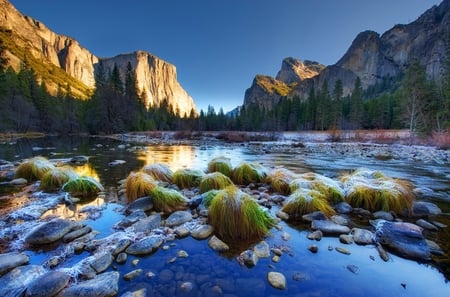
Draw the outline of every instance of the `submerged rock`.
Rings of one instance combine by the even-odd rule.
[[[126,250],[127,255],[128,254],[135,255],[146,255],[151,253],[157,250],[162,243],[162,239],[158,237],[151,236],[143,239],[130,245]]]
[[[270,248],[269,244],[265,241],[262,241],[260,242],[254,246],[253,250],[257,257],[260,258],[265,258],[270,257]]]
[[[286,289],[286,280],[285,276],[281,273],[277,272],[269,272],[267,278],[270,285],[275,288],[282,290]]]
[[[0,296],[5,297],[14,297],[21,296],[29,284],[35,279],[41,275],[45,273],[45,269],[41,266],[33,265],[23,266],[17,267],[6,274],[0,278]]]
[[[318,230],[322,231],[323,234],[332,235],[348,234],[350,231],[349,227],[340,225],[328,220],[313,220],[311,226],[312,230]]]
[[[431,254],[430,249],[422,233],[423,228],[414,224],[403,222],[390,222],[382,220],[376,224],[376,239],[384,246],[395,252],[402,257],[420,260],[431,260]]]
[[[132,202],[126,207],[125,212],[126,214],[130,214],[136,211],[138,211],[140,210],[145,212],[153,209],[153,200],[151,197],[145,196],[147,197],[143,197],[139,198]]]
[[[66,234],[72,230],[73,226],[72,222],[67,220],[59,219],[55,219],[40,226],[31,231],[25,239],[26,243],[34,245],[39,245],[51,243],[63,238]]]
[[[1,254],[0,255],[0,276],[17,267],[28,263],[30,258],[26,255],[21,253],[14,252],[9,253]]]
[[[25,297],[56,296],[59,292],[63,290],[69,283],[70,277],[69,275],[61,271],[50,271],[38,277],[31,282],[27,289]]]
[[[68,288],[61,293],[61,297],[81,297],[79,296],[88,297],[100,297],[98,296],[107,297],[112,297],[117,295],[118,291],[119,273],[117,272],[109,272],[98,275],[96,278],[87,281],[81,282],[75,285]]]
[[[215,251],[222,252],[227,251],[229,250],[229,246],[225,243],[215,236],[212,236],[210,240],[208,242],[209,247]]]
[[[353,228],[351,232],[352,236],[353,236],[353,240],[356,244],[363,245],[375,243],[374,242],[375,235],[370,231],[365,229],[357,228]]]
[[[213,233],[214,229],[214,227],[210,225],[202,225],[191,231],[191,235],[193,238],[201,240],[204,239],[208,238]]]

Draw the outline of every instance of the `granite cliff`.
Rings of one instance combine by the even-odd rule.
[[[254,80],[251,87],[245,92],[244,105],[255,103],[261,106],[268,107],[285,97],[294,97],[307,98],[312,87],[319,89],[324,82],[328,82],[328,89],[332,90],[336,81],[340,79],[343,83],[344,95],[348,94],[352,91],[356,77],[361,79],[363,89],[376,84],[389,77],[394,78],[402,74],[410,63],[415,60],[425,67],[428,77],[436,81],[441,79],[443,66],[450,48],[450,0],[443,0],[439,6],[433,6],[412,23],[404,25],[396,25],[381,35],[376,32],[370,31],[360,32],[344,55],[336,64],[322,68],[316,68],[315,72],[306,72],[309,76],[295,74],[296,65],[302,63],[292,58],[288,58],[283,61],[281,69],[275,78],[265,76],[265,81],[271,81],[275,85],[282,83],[289,84],[291,89],[285,95],[275,92],[263,92],[259,85],[258,75]],[[267,85],[265,89],[271,89]]]
[[[144,51],[138,51],[109,58],[99,58],[82,46],[73,38],[55,33],[39,21],[22,14],[8,0],[0,0],[0,35],[9,65],[17,72],[25,61],[33,69],[39,79],[43,82],[50,93],[55,94],[59,87],[69,85],[71,94],[82,99],[89,98],[95,88],[95,71],[100,61],[112,69],[116,63],[121,75],[125,73],[128,61],[132,66],[136,76],[138,94],[144,94],[147,106],[157,105],[164,100],[168,100],[175,110],[179,110],[181,115],[189,114],[192,109],[196,110],[194,101],[182,87],[177,80],[176,70],[175,66]]]

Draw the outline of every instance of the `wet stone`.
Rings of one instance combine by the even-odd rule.
[[[105,254],[95,255],[95,259],[89,262],[91,266],[97,273],[97,274],[101,273],[109,268],[113,261],[113,256],[109,253],[103,253]]]
[[[341,247],[337,247],[334,249],[340,253],[347,255],[350,255],[351,253],[348,249]]]
[[[137,277],[143,273],[143,270],[141,269],[138,269],[134,270],[125,274],[124,276],[123,274],[123,278],[128,281],[132,280]]]
[[[128,257],[126,253],[122,252],[123,253],[119,253],[116,258],[116,262],[119,264],[123,264],[126,263],[127,259],[127,257]]]
[[[45,269],[41,266],[33,265],[26,265],[17,267],[10,271],[0,278],[0,296],[5,297],[14,297],[21,296],[29,284],[35,279],[41,275],[45,273]]]
[[[127,247],[131,244],[131,240],[127,239],[121,239],[117,244],[115,248],[112,253],[113,256],[116,256],[126,250]]]
[[[128,216],[119,222],[114,226],[117,228],[126,228],[132,225],[142,219],[146,218],[147,216],[145,212],[141,210],[137,210],[135,211],[134,211]]]
[[[190,232],[190,231],[187,227],[183,226],[179,226],[174,229],[174,231],[175,235],[179,238],[183,238],[189,236]]]
[[[436,204],[430,202],[420,201],[416,201],[413,206],[413,216],[418,217],[422,217],[435,215],[439,215],[443,212],[442,211]]]
[[[286,289],[286,280],[285,276],[281,273],[277,272],[269,272],[267,276],[268,281],[271,286],[277,289],[283,290]]]
[[[191,231],[191,236],[196,239],[203,240],[201,239],[205,239],[212,235],[213,231],[214,231],[214,227],[210,225],[202,225]]]
[[[351,230],[346,226],[339,225],[331,221],[325,220],[313,220],[311,227],[314,230],[318,230],[322,231],[323,234],[333,235],[348,234]]]
[[[92,231],[92,229],[90,226],[86,226],[84,227],[68,233],[65,236],[64,234],[63,241],[65,242],[69,242],[88,233]]]
[[[359,228],[353,228],[351,232],[351,233],[353,237],[353,241],[357,244],[362,245],[371,244],[374,242],[374,238],[375,236],[371,231]]]
[[[192,220],[192,214],[188,211],[175,211],[167,218],[165,222],[166,226],[171,227],[173,227],[181,225]]]
[[[394,216],[390,213],[385,211],[376,211],[378,212],[374,212],[373,215],[374,219],[382,219],[388,221],[392,221],[394,220]]]
[[[64,272],[58,271],[50,271],[33,280],[28,286],[25,297],[28,297],[55,296],[67,286],[70,280],[70,276]]]
[[[289,215],[286,213],[280,210],[281,211],[277,211],[276,214],[276,216],[281,219],[287,221],[289,220]]]
[[[29,244],[36,245],[46,244],[54,242],[60,239],[65,235],[72,230],[72,222],[65,220],[59,219],[55,219],[40,226],[31,231],[24,240]]]
[[[15,252],[11,252],[11,253],[0,254],[0,276],[17,267],[26,264],[28,264],[29,260],[28,256],[24,254]]]
[[[127,255],[128,254],[135,255],[146,255],[151,253],[157,250],[162,243],[162,239],[158,237],[150,236],[130,245],[126,250]]]
[[[309,240],[313,240],[320,241],[322,239],[323,235],[322,231],[318,230],[311,232],[307,235],[307,237]]]
[[[229,250],[229,246],[225,243],[215,236],[212,236],[208,242],[209,247],[215,251],[222,252],[227,251]]]
[[[246,250],[240,254],[240,256],[242,259],[243,264],[244,264],[248,267],[252,267],[256,266],[257,262],[258,262],[258,258],[254,252],[250,250]]]
[[[331,220],[335,223],[339,225],[343,225],[347,226],[349,223],[348,219],[342,216],[338,215],[335,215],[331,217]]]
[[[435,255],[441,256],[445,256],[445,253],[437,243],[431,240],[426,240],[426,242],[429,247],[431,253]]]
[[[347,265],[346,267],[348,271],[349,271],[354,274],[358,274],[359,272],[359,267],[355,265]]]
[[[74,249],[74,252],[77,254],[81,253],[84,249],[85,247],[85,243],[81,242],[74,242],[71,244]]]
[[[15,186],[22,186],[27,184],[29,182],[24,178],[18,178],[11,180],[9,183],[10,185]]]
[[[270,248],[269,244],[265,241],[262,241],[260,242],[254,246],[253,250],[257,257],[260,258],[265,258],[270,257]]]
[[[312,222],[316,220],[318,221],[323,220],[327,220],[327,217],[320,211],[316,211],[309,214],[304,215],[302,216],[302,220],[306,222]]]
[[[414,224],[402,222],[393,222],[381,221],[376,224],[376,237],[377,241],[402,257],[423,260],[431,260],[431,255],[430,250],[422,234],[423,228]]]
[[[416,225],[417,225],[427,230],[434,231],[438,231],[438,228],[436,226],[429,222],[423,219],[420,219],[416,221]]]
[[[141,219],[134,224],[133,225],[135,232],[150,233],[152,230],[157,228],[161,226],[161,216],[158,212],[158,214],[154,214],[148,217]]]
[[[96,278],[82,282],[80,282],[64,290],[61,294],[62,297],[77,297],[81,296],[86,297],[99,297],[97,296],[109,297],[116,296],[118,291],[119,273],[117,272],[109,272],[98,275]]]
[[[149,211],[153,209],[153,200],[151,197],[145,196],[147,197],[142,197],[137,199],[132,202],[126,207],[125,212],[126,214],[130,214],[137,211],[142,211],[144,212]]]
[[[72,164],[80,166],[85,164],[88,163],[88,159],[89,160],[87,156],[75,156],[71,158],[69,162]]]
[[[144,297],[148,296],[147,293],[147,289],[145,288],[143,288],[132,292],[128,291],[121,295],[120,297]]]
[[[284,255],[283,254],[282,250],[277,248],[273,248],[275,249],[272,249],[272,251],[275,255],[280,256]]]
[[[345,234],[341,234],[339,237],[339,241],[342,243],[347,244],[351,244],[355,241],[353,241],[353,237],[350,235]]]
[[[312,252],[313,253],[317,253],[318,251],[318,246],[316,245],[310,245],[308,248],[308,250]]]
[[[334,210],[335,209],[337,213],[342,214],[347,214],[351,213],[353,209],[351,205],[346,202],[340,202],[334,206]]]

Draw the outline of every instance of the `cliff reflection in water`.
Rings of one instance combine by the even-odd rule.
[[[196,153],[196,149],[192,146],[180,145],[169,146],[166,145],[162,146],[149,146],[145,148],[145,150],[140,151],[137,156],[137,159],[144,162],[143,166],[144,166],[156,163],[163,163],[167,165],[174,171],[181,168],[191,168],[195,167]]]
[[[98,181],[100,181],[100,178],[96,170],[90,163],[86,163],[86,164],[79,166],[74,166],[72,167],[75,172],[80,176],[88,176],[93,178],[97,180]]]

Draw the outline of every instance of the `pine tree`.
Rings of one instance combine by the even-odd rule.
[[[355,81],[354,88],[349,100],[348,113],[349,120],[351,129],[358,129],[362,127],[363,113],[362,89],[361,81],[359,77],[357,77]]]

